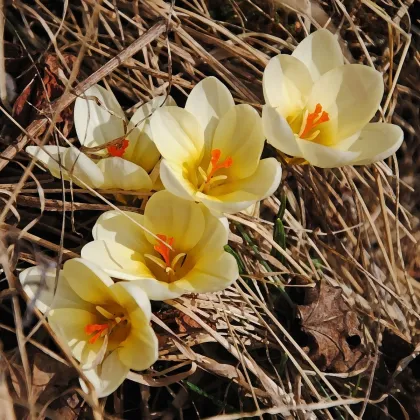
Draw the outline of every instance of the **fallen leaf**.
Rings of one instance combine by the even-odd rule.
[[[201,332],[203,330],[201,326],[189,316],[175,309],[171,309],[159,312],[156,312],[155,315],[165,323],[169,327],[170,327],[175,334],[184,334],[186,333],[191,335],[197,333]],[[169,338],[168,333],[161,328],[156,327],[156,332],[158,339],[160,348],[165,346],[167,343]],[[216,324],[210,320],[204,320],[212,329],[216,330]]]
[[[47,54],[42,62],[38,67],[38,71],[28,73],[25,86],[22,92],[15,101],[13,108],[13,115],[20,125],[25,126],[29,125],[36,116],[39,109],[49,114],[49,103],[60,97],[65,90],[66,83],[65,72],[63,69],[63,65],[58,57],[53,54]],[[56,123],[62,123],[61,130],[66,137],[69,134],[73,125],[73,111],[71,107],[67,107],[56,119]],[[66,65],[71,69],[76,59],[75,55],[69,54],[63,54]],[[39,73],[43,77],[40,81]]]
[[[82,399],[74,392],[64,393],[72,386],[70,383],[73,379],[77,387],[77,372],[72,368],[52,358],[39,350],[32,349],[28,352],[29,364],[31,367],[31,394],[32,399],[40,408],[47,404],[46,411],[50,413],[55,413],[57,418],[68,420],[78,419],[81,408]],[[7,359],[6,367],[8,375],[10,392],[13,399],[22,400],[28,400],[27,390],[24,371],[17,350],[7,353]],[[15,408],[18,419],[25,419],[28,414],[24,408],[16,406]]]
[[[309,339],[308,345],[305,349],[312,360],[321,370],[342,373],[362,368],[367,365],[368,359],[364,350],[363,341],[364,340],[357,315],[343,299],[341,289],[332,287],[324,282],[319,282],[316,288],[305,290],[304,304],[297,306],[301,322],[301,329]]]

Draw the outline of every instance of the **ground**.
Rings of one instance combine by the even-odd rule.
[[[16,81],[16,101],[2,104],[0,119],[1,184],[0,245],[0,375],[0,419],[25,418],[80,419],[84,418],[143,419],[248,418],[420,418],[419,349],[420,233],[419,167],[420,163],[419,8],[413,0],[264,0],[178,0],[172,3],[161,0],[45,1],[0,1],[5,16],[0,63]],[[108,84],[129,114],[152,97],[169,92],[181,107],[192,87],[205,76],[217,76],[230,88],[237,103],[250,103],[260,111],[262,102],[261,74],[269,58],[279,52],[290,53],[307,32],[323,26],[338,34],[347,61],[371,65],[383,73],[386,90],[378,117],[403,127],[406,139],[396,156],[377,164],[361,168],[319,169],[282,160],[284,172],[280,190],[264,201],[253,216],[242,214],[229,216],[231,231],[228,249],[238,260],[241,277],[233,286],[218,294],[192,295],[153,305],[154,328],[159,337],[159,361],[145,373],[133,373],[116,393],[99,402],[80,391],[76,364],[53,340],[47,323],[22,292],[17,277],[21,270],[34,264],[53,260],[59,263],[80,254],[81,247],[91,239],[91,229],[99,214],[111,208],[104,198],[124,209],[142,211],[146,197],[131,197],[123,203],[118,195],[102,192],[97,196],[58,180],[37,167],[29,171],[30,159],[23,149],[31,143],[64,144],[63,138],[78,144],[73,125],[72,101],[93,82]],[[277,152],[267,144],[263,156],[277,156]],[[138,44],[149,28],[148,42]],[[123,60],[111,60],[120,52]]]

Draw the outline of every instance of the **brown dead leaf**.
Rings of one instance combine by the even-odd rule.
[[[71,386],[69,383],[77,378],[77,374],[75,370],[68,366],[63,364],[38,350],[31,349],[29,353],[29,363],[32,369],[31,375],[32,381],[31,387],[32,397],[32,401],[36,402],[38,407],[44,407],[45,404],[50,404],[45,408],[48,413],[56,413],[58,419],[73,420],[78,418],[81,409],[80,406],[81,400],[77,394],[73,392],[65,393]],[[9,389],[13,399],[22,400],[28,400],[24,371],[17,352],[10,352],[8,355],[8,361],[6,367],[8,371],[9,383]],[[22,407],[15,407],[18,418],[25,419],[28,413]]]
[[[195,321],[192,318],[176,309],[171,309],[164,311],[155,313],[155,315],[165,323],[169,327],[170,327],[175,334],[190,334],[198,333],[202,331],[202,327]],[[160,328],[156,326],[156,333],[158,337],[159,347],[164,347],[167,343],[169,338],[167,332]],[[204,320],[211,328],[216,329],[216,324],[208,320]]]
[[[319,282],[316,288],[307,290],[303,306],[298,304],[298,310],[301,320],[301,327],[303,331],[309,338],[308,347],[305,348],[309,356],[321,370],[343,373],[367,366],[367,358],[362,344],[364,339],[360,328],[360,324],[356,314],[343,299],[341,289],[332,287],[324,282]]]
[[[55,54],[47,54],[42,63],[38,66],[38,70],[42,77],[42,82],[39,77],[38,72],[34,71],[28,74],[25,86],[22,92],[15,101],[13,108],[13,114],[17,121],[24,127],[30,124],[36,116],[39,109],[49,114],[49,103],[60,97],[63,93],[65,89],[65,73],[62,68],[62,64]],[[56,123],[63,123],[61,130],[66,137],[69,133],[73,125],[73,111],[70,106],[62,112],[56,119]],[[70,54],[63,54],[67,66],[71,69],[76,59],[75,55]]]

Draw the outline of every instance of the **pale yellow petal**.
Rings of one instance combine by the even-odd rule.
[[[205,293],[221,291],[232,284],[237,279],[239,275],[237,262],[233,256],[226,252],[222,251],[216,259],[213,255],[212,258],[203,258],[199,260],[194,267],[183,279],[176,282],[178,287],[184,289],[186,293]]]
[[[131,369],[139,371],[147,369],[157,361],[158,357],[158,340],[153,330],[150,325],[146,325],[140,330],[132,330],[127,338],[118,349],[119,358],[125,365]]]
[[[263,89],[265,102],[272,107],[277,109],[285,118],[297,110],[302,109],[311,90],[313,83],[312,79],[308,70],[304,64],[296,58],[289,55],[279,54],[271,59],[264,71],[263,78]]]
[[[67,149],[68,148],[52,145],[45,145],[41,148],[37,146],[28,146],[25,150],[30,156],[35,157],[38,162],[42,163],[42,165],[48,169],[55,178],[60,178],[60,170],[59,161],[63,166],[63,156]],[[61,170],[61,172],[63,179],[68,180],[69,178],[65,170]]]
[[[220,161],[224,161],[227,157],[231,157],[233,161],[232,166],[226,170],[227,176],[236,179],[246,178],[254,173],[259,163],[264,144],[265,139],[262,126],[261,118],[255,109],[248,105],[244,104],[231,107],[225,115],[221,119],[215,131],[212,145],[212,149],[219,149],[221,153]]]
[[[153,139],[162,156],[169,161],[181,164],[188,162],[192,164],[200,161],[204,146],[204,131],[197,119],[190,113],[184,109],[170,106],[160,108],[153,113],[150,123]]]
[[[151,315],[151,305],[147,294],[139,287],[140,281],[133,282],[120,282],[111,287],[111,289],[118,303],[127,311],[131,327],[129,335],[125,341],[120,344],[118,351],[120,360],[128,367],[135,370],[143,370],[148,368],[157,360],[158,354],[158,345],[156,336],[150,325]]]
[[[332,34],[328,29],[319,29],[302,40],[291,55],[303,62],[308,69],[314,81],[318,80],[320,76],[329,71],[344,64],[344,59],[337,37]]]
[[[96,164],[103,174],[104,180],[101,188],[106,189],[114,189],[135,190],[150,191],[152,187],[152,182],[147,172],[141,167],[127,160],[117,157],[111,157],[102,159]]]
[[[56,277],[57,272],[56,268],[50,267],[35,266],[22,271],[19,276],[20,281],[26,294],[31,302],[35,299],[35,305],[42,313],[46,313],[49,309],[56,308],[76,308],[90,310],[94,307],[81,299],[69,286],[61,270],[59,270],[58,277]]]
[[[147,295],[139,285],[139,282],[135,281],[136,282],[118,282],[111,286],[110,289],[119,305],[123,307],[128,312],[128,316],[133,319],[129,321],[132,323],[135,329],[141,328],[145,325],[148,325],[151,320],[152,313],[151,309],[151,305]]]
[[[301,139],[297,139],[298,144],[302,152],[302,156],[312,165],[322,168],[329,168],[345,166],[352,163],[360,154],[360,152],[356,152],[341,150]]]
[[[228,88],[219,80],[212,76],[206,78],[201,81],[193,88],[188,97],[186,102],[185,109],[195,116],[200,123],[204,131],[206,144],[210,143],[219,120],[223,117],[234,104],[233,98]]]
[[[150,125],[150,118],[154,111],[163,106],[174,105],[174,101],[169,96],[166,101],[166,95],[164,96],[157,96],[150,101],[142,105],[138,109],[133,115],[128,126],[129,133],[127,137],[129,141],[129,145],[124,154],[124,158],[135,163],[140,166],[148,172],[150,172],[159,160],[160,154],[155,144],[154,143]]]
[[[201,206],[205,220],[205,228],[202,236],[200,240],[188,254],[190,256],[197,258],[203,255],[215,253],[219,253],[228,242],[229,228],[228,220],[224,217],[215,215],[203,205]]]
[[[150,244],[146,239],[144,235],[144,230],[140,227],[144,225],[144,216],[138,213],[113,210],[104,213],[99,217],[94,226],[92,232],[93,238],[96,240],[102,240],[108,242],[116,242],[141,254],[149,252]]]
[[[92,262],[81,258],[75,258],[65,262],[63,268],[63,273],[69,285],[79,297],[86,301],[95,305],[99,305],[113,302],[113,297],[108,288],[114,283],[110,277],[96,265]],[[102,265],[102,261],[96,260],[98,264]]]
[[[355,64],[338,67],[326,73],[315,83],[308,102],[308,109],[311,113],[319,102],[322,106],[324,111],[328,112],[331,120],[336,120],[337,128],[337,141],[344,139],[351,136],[362,129],[372,118],[378,110],[384,91],[384,86],[381,73],[367,66]]]
[[[180,296],[184,293],[184,290],[177,287],[177,282],[170,283],[162,282],[154,278],[142,278],[144,279],[139,279],[134,282],[145,292],[150,300],[159,301],[163,301],[168,299],[172,299],[176,298]]]
[[[115,350],[107,356],[103,363],[95,369],[87,370],[84,373],[88,380],[90,381],[94,388],[98,398],[103,398],[108,396],[114,392],[125,380],[129,372],[129,368],[121,362],[118,354],[118,350]],[[85,383],[80,378],[80,383],[84,391],[88,393],[88,389]]]
[[[71,147],[64,153],[63,158],[64,166],[75,183],[83,188],[85,188],[82,182],[86,183],[89,187],[98,188],[102,187],[104,180],[103,174],[96,164],[87,156],[74,147]]]
[[[185,171],[181,165],[163,159],[160,164],[160,178],[164,186],[168,191],[177,196],[186,200],[194,200],[194,197],[197,190],[195,186],[183,175]]]
[[[64,344],[68,346],[75,358],[84,366],[89,366],[95,359],[102,345],[104,339],[100,338],[93,344],[89,343],[90,336],[85,331],[85,326],[98,323],[99,319],[97,314],[82,309],[66,308],[59,308],[51,311],[48,317],[49,323],[54,331]]]
[[[356,142],[350,147],[350,151],[361,152],[357,159],[357,160],[352,163],[355,165],[367,165],[387,158],[397,151],[403,142],[404,134],[402,129],[398,126],[393,124],[379,123],[372,123],[365,126],[362,130],[360,136]]]
[[[235,182],[225,184],[212,190],[210,196],[199,192],[196,196],[205,206],[214,211],[224,213],[235,213],[243,210],[258,201],[266,198],[271,195],[278,189],[281,179],[282,172],[280,163],[275,158],[269,158],[261,161],[255,173],[251,176],[245,179]]]
[[[136,280],[145,277],[153,277],[152,273],[148,269],[144,262],[143,255],[125,246],[115,242],[106,242],[101,240],[98,240],[87,243],[81,250],[81,254],[84,259],[94,262],[99,262],[103,270],[111,276],[123,280]],[[154,250],[150,247],[150,253]]]
[[[267,105],[263,107],[262,118],[264,133],[269,143],[278,150],[288,155],[296,157],[301,157],[301,152],[296,142],[296,138],[287,121],[277,110]]]
[[[124,135],[124,122],[125,118],[124,113],[113,93],[98,85],[95,85],[85,91],[83,95],[77,98],[75,102],[74,113],[74,123],[78,138],[81,144],[88,147],[96,147],[120,137]],[[100,105],[97,103],[96,99],[99,101]]]
[[[146,228],[155,234],[160,234],[175,238],[173,248],[179,253],[186,252],[196,245],[202,236],[204,229],[204,216],[199,204],[190,201],[184,200],[171,194],[167,191],[159,191],[150,198],[146,206],[144,214]],[[145,235],[152,244],[157,244],[156,239],[147,234]]]

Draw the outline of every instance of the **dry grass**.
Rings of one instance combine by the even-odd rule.
[[[413,75],[419,71],[419,21],[408,17],[414,1],[345,0],[323,1],[180,0],[173,4],[159,0],[15,1],[5,7],[5,39],[16,44],[21,58],[0,57],[7,70],[17,77],[19,93],[26,85],[29,74],[41,81],[45,55],[56,54],[65,88],[60,100],[45,102],[36,119],[23,122],[12,112],[2,107],[1,156],[0,263],[3,267],[0,294],[0,419],[13,418],[12,400],[17,418],[101,418],[190,419],[216,416],[220,419],[297,417],[302,418],[417,418],[420,391],[415,379],[414,356],[419,332],[420,262],[418,256],[419,201],[412,188],[418,186],[419,142],[419,82]],[[181,106],[192,86],[207,75],[216,75],[230,87],[236,101],[261,107],[261,76],[268,59],[279,51],[290,53],[311,26],[327,26],[338,33],[347,60],[373,66],[383,73],[386,93],[378,119],[402,125],[407,139],[397,157],[369,167],[324,170],[284,163],[284,179],[277,194],[261,203],[258,218],[238,214],[230,217],[232,231],[230,249],[240,261],[243,278],[222,293],[184,297],[155,306],[154,324],[160,337],[160,360],[145,374],[132,373],[122,388],[104,402],[82,392],[76,379],[78,367],[67,352],[54,343],[49,326],[30,301],[24,306],[17,274],[30,264],[64,260],[76,256],[90,237],[90,231],[100,212],[113,207],[141,211],[148,196],[141,196],[127,206],[120,206],[113,194],[73,188],[40,171],[22,150],[28,144],[64,144],[75,140],[66,134],[59,115],[88,87],[100,80],[110,87],[130,112],[154,96],[170,92]],[[363,364],[342,369],[321,366],[307,349],[314,345],[304,337],[295,306],[319,282],[341,289],[341,296],[360,321],[360,341],[349,346],[363,354]],[[37,361],[53,366],[59,383],[47,396],[39,391]],[[76,56],[71,70],[64,55]],[[275,155],[275,151],[267,145],[265,155]],[[413,23],[415,43],[410,44]],[[66,367],[66,379],[59,376]]]

